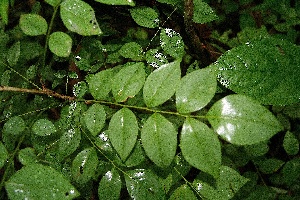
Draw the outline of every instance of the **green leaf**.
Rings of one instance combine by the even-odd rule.
[[[111,90],[112,85],[112,81],[114,73],[115,72],[111,69],[106,69],[108,70],[104,70],[93,75],[88,76],[87,79],[89,90],[94,98],[97,99],[102,100],[106,99],[108,95]]]
[[[248,180],[242,176],[237,172],[231,168],[226,166],[222,166],[220,172],[220,176],[216,181],[215,187],[212,186],[207,183],[207,181],[203,180],[195,179],[193,183],[193,184],[197,190],[205,199],[218,200],[228,200],[233,198],[234,196],[239,190]],[[199,176],[200,178],[203,176]]]
[[[49,47],[50,51],[60,57],[67,57],[70,55],[72,46],[72,38],[67,34],[63,32],[55,32],[51,34],[49,40]]]
[[[7,53],[7,61],[10,66],[12,66],[16,65],[19,59],[20,55],[20,43],[19,41],[15,43],[9,48],[9,49]]]
[[[46,34],[48,27],[46,20],[41,16],[36,14],[22,14],[20,17],[20,27],[23,32],[27,35],[34,36]]]
[[[104,4],[113,5],[124,5],[135,6],[135,4],[133,0],[94,0],[96,1]]]
[[[9,4],[9,0],[3,0],[1,1],[0,2],[0,15],[2,19],[2,20],[6,26],[8,23],[8,14]]]
[[[156,113],[151,115],[144,124],[141,133],[141,138],[143,147],[148,157],[158,166],[163,168],[169,166],[174,158],[176,152],[177,142],[177,132],[174,127],[172,123],[171,123],[165,118],[161,114]]]
[[[138,126],[136,118],[133,112],[127,108],[122,108],[122,109],[115,113],[112,117],[109,124],[109,138],[114,148],[118,153],[123,161],[125,161],[127,157],[128,157],[134,146],[136,142],[138,133]]]
[[[71,170],[73,179],[77,184],[82,186],[84,185],[90,180],[94,177],[97,167],[98,163],[98,159],[96,151],[93,147],[91,147],[85,149],[78,153],[74,160],[73,159]]]
[[[268,159],[266,159],[256,162],[256,163],[258,166],[260,171],[265,174],[272,174],[278,171],[285,163],[284,161],[278,159],[272,158]]]
[[[210,69],[201,69],[192,72],[183,77],[176,91],[176,105],[178,112],[183,113],[188,113],[196,111],[201,109],[208,104],[213,97],[216,91],[217,84],[216,79],[214,75]]]
[[[112,200],[116,200],[120,199],[120,195],[122,184],[121,178],[118,172],[114,167],[111,171],[107,171],[100,181],[98,189],[98,195],[99,199]]]
[[[81,132],[76,129],[72,128],[63,133],[63,134],[59,140],[58,143],[58,160],[61,160],[73,153],[78,147],[80,143],[81,139]]]
[[[180,81],[181,72],[180,67],[180,61],[176,61],[163,65],[159,68],[155,70],[147,77],[143,90],[143,97],[145,102],[148,107],[154,107],[162,104],[172,97]]]
[[[145,78],[146,74],[144,68],[144,64],[140,62],[136,63],[124,66],[122,68],[114,77],[114,80],[112,84],[112,92],[114,97],[117,102],[123,102],[127,100],[129,98],[133,98],[140,90],[143,86],[145,81]]]
[[[130,12],[133,19],[138,25],[149,28],[155,28],[159,26],[159,16],[157,12],[153,9],[149,7],[144,7],[137,7],[130,9]]]
[[[282,170],[283,179],[284,183],[285,183],[289,186],[294,184],[299,181],[300,175],[300,158],[295,158],[291,160],[287,162],[286,162]]]
[[[25,130],[26,126],[24,121],[21,117],[17,116],[11,118],[4,124],[3,128],[3,132],[6,134],[13,135],[19,135]]]
[[[8,70],[4,71],[1,77],[1,81],[0,84],[3,86],[9,86],[10,81],[11,77],[11,70]]]
[[[215,20],[219,18],[217,16],[211,7],[206,3],[201,0],[195,0],[193,1],[194,5],[193,21],[196,23],[204,24]]]
[[[87,91],[88,91],[88,86],[87,88],[86,82],[82,81],[81,81],[77,83],[73,86],[73,93],[75,97],[79,98],[83,98]]]
[[[142,59],[143,57],[143,51],[142,46],[135,42],[129,42],[124,44],[119,51],[120,55],[121,55],[125,58],[129,58],[133,60],[138,61]]]
[[[140,141],[141,140],[137,140],[137,141],[134,148],[133,149],[129,156],[126,160],[124,164],[128,167],[131,167],[139,165],[145,161],[146,157],[145,153],[142,147],[142,145]]]
[[[33,148],[28,147],[20,150],[18,155],[18,159],[22,164],[23,165],[27,165],[34,164],[38,161],[37,158],[35,151]]]
[[[97,21],[95,15],[93,8],[88,4],[81,0],[66,0],[61,3],[60,8],[60,15],[62,20],[64,24],[68,29],[69,30],[77,33],[84,36],[97,35],[103,34],[102,33],[102,31],[101,31]]]
[[[129,193],[132,199],[146,199],[157,200],[161,200],[165,199],[165,195],[162,187],[157,176],[152,172],[148,170],[142,169],[134,169],[136,170],[131,170],[126,172],[127,176],[125,176],[126,186]]]
[[[283,142],[283,146],[288,155],[294,155],[298,154],[299,150],[299,140],[297,138],[292,132],[288,131],[287,131],[284,138]]]
[[[88,129],[91,133],[94,137],[95,136],[101,131],[105,124],[106,116],[106,114],[103,106],[98,104],[93,104],[86,112],[84,115],[84,121]]]
[[[54,200],[73,199],[79,196],[79,192],[64,178],[64,176],[52,168],[38,164],[33,164],[24,167],[20,170],[15,173],[5,184],[5,186],[9,199],[13,200],[28,199],[35,199]]]
[[[5,147],[1,141],[0,142],[0,169],[7,163],[8,155],[9,157],[7,149]]]
[[[32,127],[32,131],[37,135],[42,136],[46,136],[51,135],[51,134],[56,132],[56,129],[53,123],[47,119],[40,119],[38,120],[34,123]]]
[[[201,122],[191,118],[187,118],[183,125],[181,133],[180,143],[180,147],[183,155],[187,162],[188,162],[193,166],[200,170],[209,174],[215,177],[219,177],[221,162],[221,148],[220,143],[216,134],[209,128],[205,124]]]
[[[167,56],[160,52],[159,51],[158,49],[151,49],[146,52],[146,60],[148,64],[152,67],[157,68],[161,67],[163,65],[168,63]]]
[[[61,0],[45,0],[45,2],[54,7],[58,6],[61,2]]]
[[[160,37],[160,43],[163,50],[168,54],[174,58],[178,59],[182,59],[182,58],[184,54],[184,43],[181,36],[176,32],[173,30],[169,28],[168,28],[161,30]]]
[[[239,94],[244,94],[255,99],[263,104],[272,105],[286,105],[299,102],[300,94],[300,56],[300,47],[283,40],[271,38],[266,38],[259,41],[249,42],[244,45],[231,49],[221,56],[215,64],[219,72],[218,76],[221,83],[228,88]]]
[[[193,192],[187,184],[185,184],[179,187],[174,191],[169,199],[170,200],[177,200],[184,199],[193,200],[197,200],[197,198],[194,194]]]
[[[267,109],[261,105],[257,102],[253,100],[248,97],[241,95],[228,95],[214,104],[207,113],[207,117],[213,128],[222,138],[229,142],[233,144],[242,145],[249,145],[265,141],[269,139],[283,128],[274,115]]]

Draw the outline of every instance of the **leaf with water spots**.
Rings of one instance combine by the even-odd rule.
[[[99,199],[111,200],[115,200],[120,199],[120,195],[122,184],[121,178],[118,172],[114,167],[112,170],[106,172],[104,176],[102,178],[99,184],[98,191],[98,195]]]
[[[99,132],[100,134],[101,129],[104,127],[106,118],[106,114],[103,106],[98,104],[93,104],[85,113],[83,118],[86,126],[93,136],[96,136]]]
[[[159,16],[156,10],[153,9],[149,7],[135,7],[129,10],[133,19],[138,25],[149,28],[155,28],[159,26]]]
[[[124,5],[135,6],[135,4],[133,0],[94,0],[96,1],[104,4],[113,5]]]
[[[47,119],[40,119],[38,120],[33,124],[32,129],[33,133],[34,133],[40,136],[47,136],[51,135],[51,134],[56,132],[56,129],[53,123]]]

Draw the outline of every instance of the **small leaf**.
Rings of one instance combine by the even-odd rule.
[[[135,6],[135,4],[133,0],[94,0],[96,1],[104,4],[113,5],[124,5]]]
[[[61,2],[61,0],[45,0],[45,2],[54,7],[58,6]]]
[[[139,140],[138,140],[135,145],[135,146],[129,156],[126,160],[124,164],[128,167],[131,167],[139,165],[145,161],[146,160],[146,156],[141,144]]]
[[[207,117],[213,128],[222,138],[229,142],[233,144],[242,145],[249,145],[258,143],[269,139],[278,132],[282,130],[282,126],[271,112],[257,102],[253,100],[248,97],[241,95],[228,95],[214,104],[207,113]]]
[[[152,172],[148,170],[142,169],[134,169],[136,170],[131,170],[126,172],[128,176],[125,176],[126,186],[129,193],[132,199],[143,199],[160,200],[165,199],[165,195],[162,187],[159,181],[159,178]]]
[[[194,194],[193,192],[188,185],[185,184],[179,187],[174,191],[169,199],[170,200],[177,200],[184,199],[193,200],[197,200],[197,198]]]
[[[148,64],[152,67],[157,68],[161,67],[163,65],[168,63],[167,56],[160,52],[159,51],[158,49],[151,49],[146,52],[146,60]]]
[[[104,127],[106,118],[106,114],[103,106],[98,104],[93,104],[86,112],[84,115],[84,121],[88,129],[94,137],[95,136],[101,131],[101,129]]]
[[[174,61],[174,62],[163,65],[159,68],[155,70],[147,77],[143,90],[143,97],[145,102],[148,107],[154,107],[162,104],[172,97],[180,81],[181,72],[180,69],[180,62],[178,61]]]
[[[63,133],[63,134],[59,140],[58,145],[59,145],[58,149],[58,153],[59,155],[58,159],[61,160],[73,153],[78,147],[80,143],[81,139],[81,133],[76,129],[72,128],[67,131]]]
[[[140,62],[136,63],[124,66],[114,77],[114,80],[112,84],[112,92],[114,97],[117,102],[123,102],[127,100],[127,98],[131,98],[135,96],[140,90],[143,86],[145,81],[145,76],[146,76],[144,68],[144,64]]]
[[[22,14],[20,17],[20,27],[23,32],[27,35],[34,36],[46,34],[48,27],[46,20],[41,16],[36,14]]]
[[[119,51],[120,55],[121,55],[125,58],[129,58],[133,60],[138,61],[142,59],[143,57],[143,51],[142,46],[135,42],[131,42],[124,44]]]
[[[174,127],[172,123],[171,123],[165,118],[161,114],[155,113],[149,117],[143,126],[141,133],[141,138],[143,147],[145,151],[148,156],[154,163],[160,167],[164,168],[169,166],[174,158],[176,152],[177,142],[177,132]]]
[[[22,164],[23,165],[28,165],[33,164],[37,162],[37,157],[34,149],[29,147],[25,148],[20,150],[18,155],[18,159]]]
[[[3,132],[6,134],[13,135],[19,135],[25,130],[26,126],[24,121],[21,117],[17,116],[11,118],[4,124],[3,128]]]
[[[99,199],[112,200],[116,200],[120,199],[120,195],[122,184],[121,178],[117,170],[116,169],[112,169],[111,171],[106,172],[104,176],[102,178],[99,184],[98,191],[98,195]]]
[[[217,16],[211,7],[206,3],[201,0],[194,0],[194,6],[193,21],[196,23],[204,24],[215,20],[219,18]]]
[[[2,19],[2,20],[6,26],[8,23],[8,14],[9,4],[9,0],[3,0],[1,1],[0,2],[0,15]]]
[[[97,154],[95,149],[91,147],[83,150],[79,153],[77,155],[74,160],[73,160],[71,169],[73,180],[78,184],[82,186],[86,184],[88,181],[92,179],[95,174],[97,167],[98,163],[98,159]]]
[[[183,77],[176,91],[176,104],[177,110],[181,113],[188,113],[196,111],[201,109],[208,104],[213,97],[216,91],[217,84],[216,79],[213,73],[208,69],[201,69],[192,72]]]
[[[50,51],[60,57],[67,57],[70,55],[72,46],[72,38],[67,34],[63,32],[55,32],[51,34],[49,40],[49,47]]]
[[[285,183],[289,186],[294,185],[299,180],[300,176],[300,158],[295,158],[291,160],[287,162],[286,162],[282,170],[283,179],[284,183]]]
[[[169,28],[165,28],[167,29],[163,29],[160,34],[160,41],[162,49],[168,54],[174,58],[178,59],[182,59],[182,58],[184,54],[184,44],[182,38],[178,33],[173,30]]]
[[[123,161],[125,161],[127,157],[128,157],[134,146],[135,145],[138,133],[138,126],[136,118],[133,112],[127,108],[122,108],[122,109],[115,113],[112,117],[109,124],[109,139],[110,139],[113,146],[120,156]]]
[[[283,146],[286,152],[290,155],[294,155],[298,154],[299,150],[299,140],[297,138],[292,132],[288,131],[287,131],[284,138],[283,142]]]
[[[19,41],[15,43],[9,48],[9,49],[7,53],[7,61],[10,66],[12,66],[16,65],[19,59],[20,55],[20,43]]]
[[[108,95],[111,90],[112,80],[114,73],[112,69],[108,69],[97,73],[88,77],[87,78],[89,89],[92,95],[95,99],[102,100],[106,99]]]
[[[7,149],[5,147],[1,141],[0,142],[0,169],[7,163],[8,155],[9,157]]]
[[[258,166],[261,172],[265,174],[272,174],[278,171],[285,163],[284,161],[278,159],[272,158],[268,159],[265,159],[256,163]]]
[[[51,135],[51,134],[56,132],[56,129],[53,123],[50,121],[46,119],[40,119],[38,120],[34,123],[32,127],[32,131],[36,134],[40,136],[46,136]]]
[[[187,118],[182,128],[180,142],[180,146],[184,157],[190,164],[198,169],[203,171],[217,178],[219,175],[221,163],[221,148],[220,143],[216,134],[203,123],[191,118]]]
[[[66,0],[61,3],[60,8],[60,15],[62,20],[64,24],[68,29],[69,30],[77,33],[84,36],[98,35],[102,34],[102,31],[101,31],[97,21],[95,15],[93,8],[88,4],[81,0]]]
[[[157,12],[153,9],[149,7],[136,7],[129,10],[133,19],[138,25],[149,28],[155,28],[159,26],[159,16]]]
[[[73,199],[79,196],[79,192],[66,180],[64,176],[52,168],[38,164],[33,164],[24,167],[20,170],[15,173],[5,184],[5,186],[9,199],[13,200],[26,199],[35,199],[54,200]]]
[[[88,88],[85,82],[83,81],[81,81],[77,83],[73,86],[73,93],[75,97],[79,98],[83,98],[83,97],[86,93],[88,90]]]

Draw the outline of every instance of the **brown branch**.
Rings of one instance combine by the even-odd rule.
[[[48,89],[39,90],[35,89],[20,88],[14,87],[4,86],[0,86],[0,91],[6,91],[15,92],[28,93],[35,94],[46,95],[50,97],[53,97],[65,100],[71,101],[75,100],[75,97],[73,97],[65,95],[60,94]]]

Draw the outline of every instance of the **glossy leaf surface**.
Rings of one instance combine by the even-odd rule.
[[[149,28],[155,28],[159,26],[159,16],[157,12],[153,9],[149,7],[136,7],[129,10],[133,19],[138,25]]]
[[[59,146],[59,160],[64,158],[74,152],[78,147],[81,140],[81,134],[79,130],[72,128],[63,133],[63,134],[59,140],[58,144]]]
[[[188,162],[193,166],[200,170],[212,175],[213,176],[218,178],[220,170],[221,162],[221,146],[217,136],[214,132],[203,123],[197,120],[191,118],[187,118],[183,125],[181,133],[180,144],[183,156],[186,160]]]
[[[143,86],[145,81],[145,76],[146,76],[144,68],[144,64],[140,62],[137,63],[128,65],[127,65],[122,68],[114,77],[114,80],[112,84],[112,92],[114,97],[117,102],[123,102],[127,100],[127,98],[131,98],[135,96],[140,90]]]
[[[188,185],[185,184],[181,186],[176,189],[173,193],[169,199],[170,200],[177,200],[184,199],[193,200],[197,200],[197,198],[194,194],[193,192]]]
[[[116,200],[120,199],[120,195],[122,184],[121,178],[117,170],[116,169],[112,169],[112,170],[106,172],[104,176],[102,178],[99,184],[98,191],[98,195],[99,199],[112,200]]]
[[[133,0],[94,0],[96,1],[104,4],[113,5],[124,5],[135,6],[135,4]]]
[[[46,0],[44,1],[54,7],[58,6],[61,2],[61,0]]]
[[[51,34],[49,40],[49,47],[50,51],[60,57],[67,57],[70,55],[72,47],[72,38],[67,34],[63,32],[55,32]]]
[[[20,150],[18,155],[18,159],[22,165],[28,165],[36,163],[38,161],[35,151],[35,149],[28,147]]]
[[[205,2],[201,0],[195,0],[193,1],[194,5],[193,21],[196,23],[204,24],[215,20],[219,18],[217,16],[211,7]]]
[[[81,0],[66,0],[61,3],[60,8],[60,15],[62,20],[64,24],[68,29],[69,30],[77,33],[81,35],[87,36],[94,35],[98,35],[102,34],[102,31],[101,31],[97,21],[95,15],[93,8],[88,4]]]
[[[9,199],[15,200],[24,199],[35,199],[54,200],[73,199],[80,195],[77,190],[64,178],[64,176],[52,168],[38,164],[33,164],[24,167],[18,171],[6,182],[5,187],[9,197]]]
[[[282,126],[271,112],[257,102],[253,100],[248,97],[241,95],[228,95],[214,104],[206,115],[213,128],[221,137],[232,144],[245,145],[255,144],[269,139],[278,132],[282,130]]]
[[[180,35],[180,34],[169,28],[168,28],[161,30],[160,36],[160,40],[161,46],[164,51],[171,56],[175,58],[180,59],[183,57],[184,53],[184,44],[181,36]]]
[[[175,92],[176,88],[180,81],[180,77],[181,73],[180,68],[180,62],[178,61],[174,61],[174,62],[163,65],[159,68],[154,71],[147,77],[143,90],[143,94],[144,100],[147,106],[150,107],[154,107],[159,105],[163,103],[173,96]]]
[[[132,199],[143,199],[160,200],[165,199],[165,195],[162,187],[157,176],[152,172],[148,170],[142,169],[134,169],[136,170],[131,170],[126,173],[131,177],[125,176],[125,178],[127,189]]]
[[[88,129],[94,137],[95,136],[101,131],[101,129],[104,127],[106,118],[106,114],[103,106],[98,104],[93,104],[86,112],[84,115],[84,121]]]
[[[32,131],[36,134],[40,136],[46,136],[51,135],[51,134],[56,132],[56,129],[53,123],[47,119],[40,119],[38,120],[34,123],[32,127]]]
[[[124,44],[118,52],[125,58],[129,58],[133,60],[138,61],[142,59],[143,57],[143,51],[142,46],[135,42],[131,42]]]
[[[20,18],[20,27],[23,32],[27,35],[34,36],[46,34],[48,27],[46,20],[41,16],[36,14],[22,14]]]
[[[160,167],[165,167],[169,166],[174,158],[176,152],[177,142],[177,132],[174,127],[172,123],[168,121],[165,117],[157,113],[155,113],[149,117],[143,126],[141,133],[141,138],[143,147],[147,155],[154,163]]]
[[[300,59],[298,55],[300,55],[300,47],[292,44],[286,41],[272,38],[266,38],[259,41],[251,42],[228,51],[222,56],[218,60],[215,65],[218,69],[219,74],[218,76],[221,83],[238,94],[244,94],[253,98],[263,104],[272,105],[285,105],[299,102],[300,94]]]
[[[134,147],[137,138],[138,132],[138,126],[136,118],[133,112],[127,108],[123,108],[114,114],[111,119],[109,125],[109,139],[110,139],[113,146],[120,156],[124,162]]]
[[[7,134],[14,135],[19,135],[25,130],[26,126],[26,125],[24,121],[21,117],[17,116],[11,118],[4,124],[3,128],[3,132]]]
[[[183,77],[180,82],[179,86],[176,91],[176,104],[177,110],[181,113],[188,113],[196,111],[201,109],[208,104],[213,97],[216,91],[217,82],[215,77],[211,70],[207,69],[201,69],[192,72]]]

